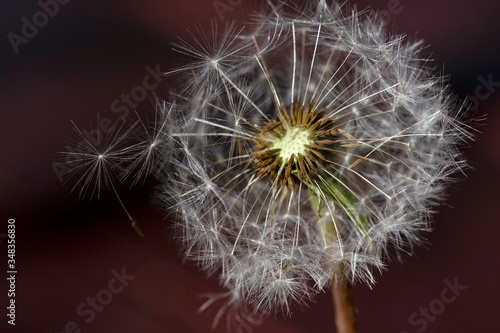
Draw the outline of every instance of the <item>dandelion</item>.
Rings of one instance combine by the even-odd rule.
[[[192,60],[189,64],[171,72],[182,78],[175,103],[158,102],[156,119],[151,123],[137,120],[132,128],[113,132],[108,141],[94,142],[77,130],[84,141],[80,148],[64,153],[80,162],[68,175],[81,174],[76,183],[82,194],[100,192],[101,187],[111,185],[119,199],[112,181],[132,179],[133,186],[150,174],[156,175],[167,210],[174,212],[186,259],[195,261],[208,275],[216,277],[227,292],[209,296],[201,311],[216,303],[226,301],[217,313],[214,324],[227,312],[229,331],[248,331],[260,322],[258,316],[277,313],[290,314],[294,307],[304,305],[318,293],[331,286],[336,307],[338,326],[347,325],[341,332],[355,332],[356,328],[348,284],[359,281],[373,285],[373,272],[383,270],[387,261],[408,252],[423,242],[422,233],[430,230],[430,216],[444,196],[444,190],[453,173],[467,166],[458,149],[460,143],[471,140],[471,128],[459,120],[464,109],[448,91],[441,77],[432,73],[421,53],[422,44],[387,34],[382,20],[377,14],[349,11],[341,5],[320,0],[301,7],[282,2],[257,15],[255,22],[249,29],[237,29],[233,23],[220,37],[215,26],[210,37],[205,33],[193,34],[193,45],[181,39],[174,48]]]
[[[175,147],[168,157],[169,172],[163,174],[163,197],[173,203],[187,258],[197,261],[202,269],[219,278],[220,283],[257,313],[291,313],[293,304],[303,304],[331,284],[335,290],[342,281],[374,283],[373,270],[382,270],[391,253],[411,252],[413,247],[422,243],[421,233],[430,230],[429,219],[437,203],[443,199],[443,192],[451,173],[466,166],[457,149],[458,143],[469,138],[469,129],[458,120],[461,108],[449,94],[440,77],[433,75],[420,55],[421,42],[405,42],[403,37],[387,35],[379,16],[352,11],[349,15],[342,6],[320,1],[300,9],[284,3],[270,7],[270,13],[260,13],[250,33],[231,26],[221,38],[214,32],[213,40],[195,36],[194,46],[182,40],[173,46],[180,52],[193,58],[192,63],[174,71],[185,79],[183,92],[178,96],[177,109],[185,118],[170,134]]]

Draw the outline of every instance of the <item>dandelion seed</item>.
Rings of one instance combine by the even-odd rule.
[[[141,180],[144,181],[147,176],[159,168],[157,164],[161,157],[166,158],[165,152],[168,148],[171,136],[170,129],[175,126],[175,118],[172,113],[175,108],[175,104],[169,106],[167,103],[158,101],[156,107],[155,119],[151,124],[144,123],[139,117],[134,131],[136,143],[129,147],[126,154],[128,163],[121,173],[120,176],[121,181],[126,181],[128,177],[133,177],[132,186],[138,184]]]
[[[98,198],[102,189],[111,189],[114,193],[120,204],[130,221],[133,228],[139,236],[144,236],[136,221],[130,214],[126,208],[117,191],[114,184],[117,180],[120,173],[123,172],[123,165],[127,158],[130,148],[127,143],[131,136],[131,132],[135,127],[137,123],[127,124],[123,120],[108,129],[106,134],[100,129],[96,129],[89,131],[82,131],[72,122],[75,130],[80,138],[80,141],[73,141],[72,146],[66,147],[67,151],[60,153],[59,169],[64,171],[61,176],[66,183],[75,179],[72,191],[78,188],[80,197],[88,195],[92,198],[95,194]]]

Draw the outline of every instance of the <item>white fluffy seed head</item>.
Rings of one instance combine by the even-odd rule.
[[[339,4],[312,3],[301,11],[292,11],[283,3],[259,14],[253,30],[243,32],[231,27],[224,37],[197,43],[198,48],[182,41],[176,47],[183,53],[194,58],[193,63],[176,71],[184,75],[186,86],[175,107],[184,117],[167,131],[173,142],[162,164],[170,166],[160,171],[165,196],[177,214],[186,256],[198,262],[203,269],[212,274],[217,273],[223,286],[238,291],[238,299],[262,313],[281,311],[291,313],[292,304],[306,301],[327,286],[337,266],[342,263],[349,278],[372,284],[374,280],[371,271],[382,269],[391,251],[409,251],[422,241],[421,232],[429,230],[429,218],[436,203],[443,199],[444,184],[456,170],[466,166],[457,150],[458,143],[469,137],[467,129],[456,119],[457,105],[441,83],[442,79],[434,76],[419,58],[420,42],[404,42],[402,37],[387,35],[379,18],[346,11]]]

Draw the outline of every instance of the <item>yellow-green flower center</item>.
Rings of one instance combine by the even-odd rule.
[[[281,138],[277,138],[271,146],[270,149],[280,149],[278,156],[284,160],[288,161],[292,155],[296,155],[294,159],[295,161],[299,155],[306,155],[307,150],[306,146],[313,142],[313,140],[309,139],[310,133],[308,129],[301,128],[297,127],[291,127],[286,129],[284,134]]]
[[[254,136],[254,150],[252,154],[253,166],[257,171],[259,177],[267,176],[272,183],[278,186],[287,186],[293,189],[296,181],[303,182],[311,182],[311,178],[318,173],[318,169],[323,170],[328,162],[329,151],[328,146],[333,143],[337,134],[333,118],[325,117],[325,111],[316,111],[312,105],[303,106],[293,105],[287,110],[283,108],[278,115],[277,120],[266,123]]]

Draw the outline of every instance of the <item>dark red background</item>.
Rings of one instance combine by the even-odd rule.
[[[70,119],[85,129],[96,122],[97,116],[113,118],[110,106],[113,100],[142,82],[146,66],[158,65],[165,71],[175,68],[184,58],[172,51],[169,44],[179,36],[189,38],[186,29],[199,25],[209,27],[210,19],[219,20],[212,1],[133,1],[129,0],[85,1],[74,0],[62,6],[58,14],[15,54],[6,37],[8,32],[20,33],[22,16],[30,18],[40,8],[35,1],[18,0],[1,2],[0,78],[1,146],[0,182],[2,215],[0,233],[6,233],[8,217],[17,220],[17,319],[15,328],[6,324],[6,255],[0,255],[0,332],[63,332],[67,322],[75,321],[84,332],[208,332],[215,311],[198,315],[196,311],[203,301],[199,294],[217,291],[217,286],[188,264],[182,264],[163,213],[150,203],[154,193],[147,189],[121,190],[127,206],[144,229],[146,236],[143,240],[134,234],[125,215],[112,195],[106,193],[100,201],[81,201],[59,182],[51,166],[55,153],[64,149],[65,135],[73,136]],[[475,170],[467,170],[467,178],[449,187],[449,199],[435,217],[435,231],[428,235],[429,248],[421,248],[403,264],[392,263],[372,290],[361,284],[354,289],[362,332],[418,332],[409,322],[410,315],[440,296],[446,279],[466,285],[467,289],[428,326],[425,332],[500,332],[500,208],[500,113],[500,93],[496,91],[481,102],[477,116],[489,115],[475,141],[465,152]],[[462,98],[475,94],[481,76],[500,83],[500,22],[498,1],[400,0],[402,11],[391,18],[396,31],[424,39],[438,69],[449,75],[452,88]],[[268,318],[255,332],[334,332],[332,305],[327,294],[320,294],[309,308],[294,311],[292,319]],[[78,305],[108,286],[114,268],[119,271],[123,268],[136,278],[87,324],[75,311]],[[246,1],[223,15],[227,23],[234,19],[242,24],[248,20],[248,12],[262,1]],[[389,9],[391,0],[357,1],[358,8]],[[149,98],[138,107],[139,113],[152,108]],[[169,89],[167,81],[155,93],[164,97]],[[6,253],[6,240],[0,237],[0,253]],[[216,332],[225,332],[222,325]]]

